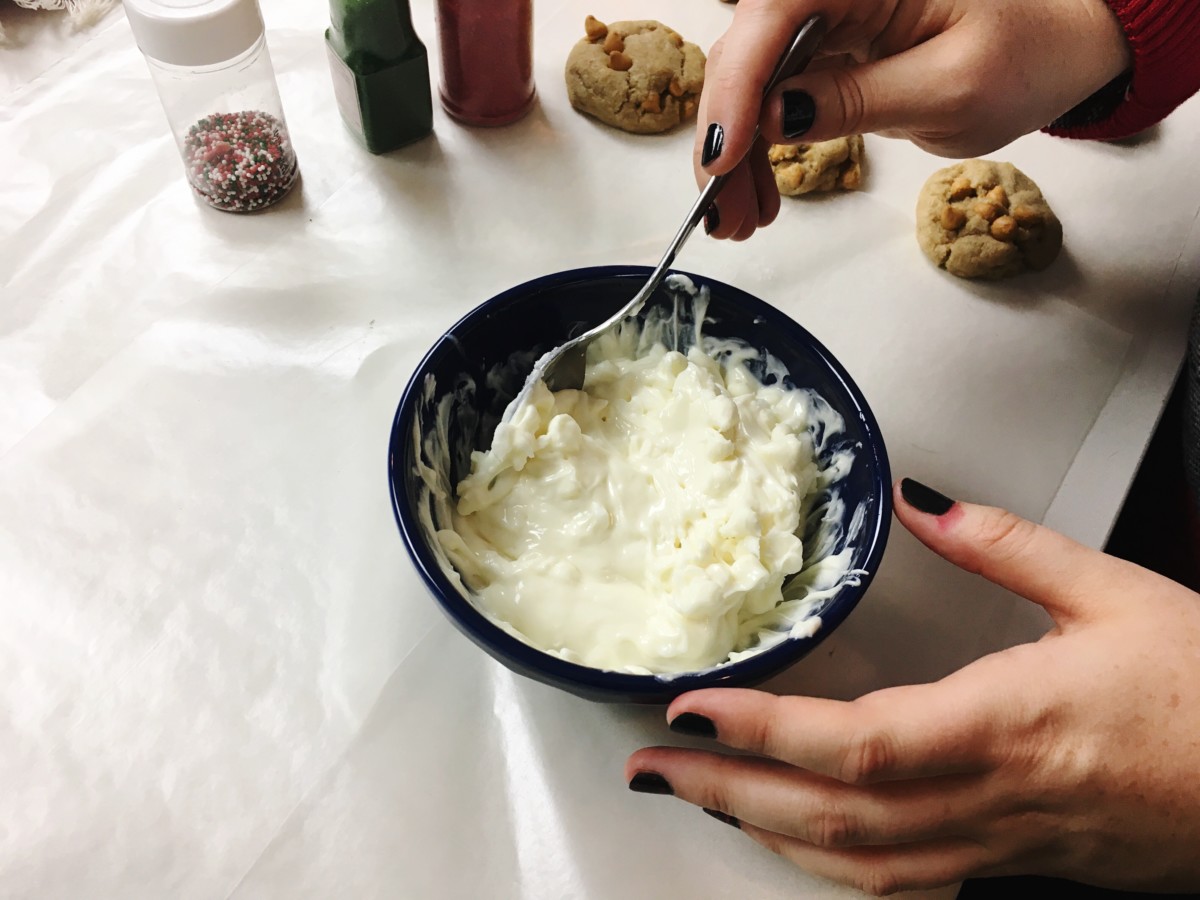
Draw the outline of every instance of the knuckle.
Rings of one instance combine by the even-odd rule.
[[[731,60],[725,60],[711,80],[714,93],[724,96],[737,97],[744,93],[747,80],[752,76],[747,64]]]
[[[988,559],[1003,563],[1012,559],[1024,552],[1035,537],[1037,528],[1034,524],[1010,512],[1001,510],[986,518],[980,526],[976,539],[977,543]]]
[[[862,841],[862,829],[859,822],[848,814],[844,809],[827,805],[814,820],[810,840],[818,846],[829,848],[842,848],[856,845]]]
[[[706,76],[711,72],[719,71],[721,64],[721,60],[725,46],[726,36],[724,35],[711,45],[706,55],[704,65]]]
[[[859,133],[866,114],[866,103],[864,89],[858,77],[849,69],[833,69],[831,73],[836,101],[836,105],[832,111],[834,118],[833,124],[838,134]]]
[[[733,775],[729,757],[717,756],[716,765],[711,777],[696,785],[687,798],[691,802],[702,807],[712,809],[729,814],[736,814],[736,810],[732,809],[729,787]]]
[[[945,77],[939,81],[939,90],[936,97],[932,98],[936,108],[945,118],[956,122],[978,120],[982,108],[981,99],[989,95],[994,75],[987,66],[982,66],[973,45],[965,42],[947,44],[940,50],[938,62]]]
[[[760,755],[783,760],[786,756],[786,742],[783,725],[784,720],[780,708],[783,701],[779,698],[775,698],[764,715],[757,717],[751,726],[748,749]]]
[[[769,756],[767,748],[773,744],[774,717],[768,714],[754,719],[747,733],[746,749],[758,754]]]
[[[864,869],[860,873],[856,887],[863,892],[872,896],[887,896],[900,891],[905,887],[895,872],[885,866],[877,864]]]
[[[753,28],[765,25],[776,30],[779,28],[780,13],[778,0],[741,0],[735,8],[734,18],[736,23]]]
[[[870,730],[859,731],[849,742],[842,763],[841,769],[837,776],[839,780],[852,785],[862,785],[871,783],[890,772],[895,765],[896,751],[893,739],[886,732]]]
[[[721,785],[713,784],[699,786],[696,791],[696,795],[693,802],[701,807],[731,814],[729,808],[728,796],[725,790]]]

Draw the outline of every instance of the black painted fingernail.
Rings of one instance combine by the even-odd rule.
[[[638,772],[629,783],[629,789],[636,792],[665,795],[673,795],[674,791],[665,778],[661,774],[650,772]]]
[[[788,138],[796,138],[805,134],[811,127],[815,118],[815,104],[813,98],[807,92],[800,90],[792,90],[782,92],[782,134]]]
[[[711,235],[720,225],[720,218],[719,211],[715,204],[711,204],[707,209],[704,216],[704,226],[706,233]]]
[[[913,479],[906,478],[901,481],[901,493],[906,502],[919,511],[936,516],[940,516],[948,512],[954,505],[955,501]]]
[[[705,716],[689,712],[684,712],[672,720],[668,725],[671,730],[685,735],[708,738],[717,738],[717,733],[716,727],[712,720]]]
[[[737,818],[716,810],[702,807],[703,812],[717,820],[740,830],[740,822]]]
[[[702,166],[707,166],[719,157],[723,149],[724,137],[723,127],[716,123],[711,123],[708,128],[702,152],[701,162]]]

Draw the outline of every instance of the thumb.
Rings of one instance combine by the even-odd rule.
[[[1145,577],[1146,573],[1135,566],[1079,544],[1065,536],[1001,509],[954,501],[912,479],[902,479],[893,488],[896,515],[907,529],[931,550],[961,568],[977,574],[1044,607],[1059,625],[1094,619],[1117,604],[1137,583],[1136,576]]]
[[[961,39],[945,32],[909,50],[871,62],[855,64],[842,60],[785,81],[764,102],[761,126],[764,137],[772,143],[815,142],[852,134],[888,132],[927,136],[933,144],[942,133],[950,136],[970,124],[963,121],[963,93],[970,90],[971,80],[954,78],[957,57],[961,55]]]

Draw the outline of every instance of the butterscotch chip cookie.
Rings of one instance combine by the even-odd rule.
[[[565,76],[568,95],[573,107],[610,125],[634,133],[661,133],[694,117],[704,80],[705,56],[698,46],[683,40],[678,33],[659,22],[650,20],[620,21],[606,25],[589,15],[585,23],[585,36],[571,50],[566,63]]]
[[[923,186],[917,202],[917,238],[923,252],[938,266],[961,278],[1000,279],[1029,270],[1043,270],[1053,262],[1062,247],[1062,226],[1035,183],[1010,163],[973,159],[936,171]]]
[[[767,152],[780,194],[789,196],[837,190],[858,190],[862,182],[862,165],[864,154],[864,142],[861,135],[852,135],[827,141],[793,145],[772,145]]]

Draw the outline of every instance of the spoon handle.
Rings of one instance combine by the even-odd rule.
[[[679,251],[726,182],[728,176],[720,175],[711,178],[693,205],[684,222],[668,246],[664,255],[644,285],[627,305],[608,319],[546,354],[539,360],[515,399],[506,409],[502,421],[507,422],[541,379],[550,390],[579,389],[584,385],[587,344],[628,317],[637,314],[662,281]],[[810,18],[797,30],[786,51],[781,57],[764,89],[764,97],[783,80],[801,72],[807,67],[826,31],[823,19],[818,15]],[[760,130],[756,127],[750,146],[760,138]]]
[[[674,261],[679,250],[689,237],[727,181],[727,175],[716,175],[710,179],[693,205],[683,223],[668,246],[665,253],[648,280],[626,309],[612,317],[617,320],[637,313],[659,284]],[[813,58],[826,30],[822,17],[814,14],[797,30],[786,51],[779,60],[763,91],[764,98],[782,81],[804,71]],[[760,138],[760,129],[756,126],[750,147]]]

